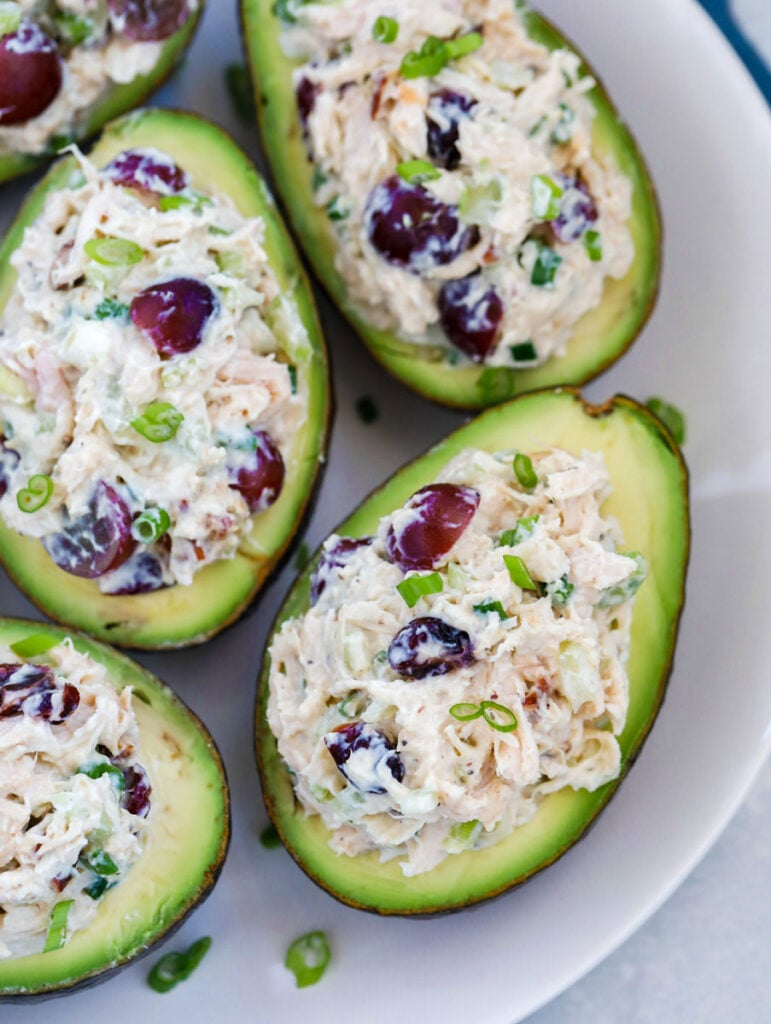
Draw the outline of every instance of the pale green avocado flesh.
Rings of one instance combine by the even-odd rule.
[[[282,24],[274,12],[273,0],[241,0],[242,21],[247,55],[251,69],[262,136],[278,190],[305,253],[319,279],[375,357],[403,383],[432,400],[450,406],[474,409],[486,407],[529,390],[560,384],[582,384],[596,376],[622,355],[643,327],[656,299],[660,267],[661,229],[655,195],[647,168],[634,140],[599,82],[588,94],[596,110],[593,133],[593,152],[599,160],[612,159],[633,185],[632,213],[628,223],[635,249],[634,262],[623,280],[606,279],[600,304],[581,318],[567,344],[565,353],[534,369],[480,367],[466,361],[452,366],[444,349],[416,346],[387,331],[374,328],[347,297],[345,282],[335,269],[336,236],[326,211],[313,203],[313,164],[308,160],[300,129],[291,77],[294,64],[283,55],[279,41]],[[573,46],[551,24],[529,9],[524,14],[529,36],[549,49]],[[597,76],[585,60],[586,73]]]
[[[441,468],[464,448],[477,447],[491,452],[514,449],[527,452],[549,444],[579,453],[584,449],[603,453],[614,491],[603,507],[603,513],[618,518],[627,550],[641,551],[648,562],[648,577],[635,598],[629,662],[630,706],[621,739],[622,766],[619,778],[594,792],[563,790],[544,799],[534,818],[494,846],[447,857],[438,867],[414,877],[405,879],[396,859],[381,864],[374,853],[352,857],[336,854],[327,846],[330,835],[318,816],[308,817],[295,801],[292,784],[266,720],[270,658],[266,657],[259,685],[256,722],[257,752],[266,805],[286,847],[305,872],[342,902],[382,914],[426,914],[457,909],[490,898],[522,882],[557,859],[580,838],[615,791],[651,727],[662,700],[669,675],[684,591],[689,542],[687,472],[674,442],[654,417],[630,398],[619,396],[598,409],[587,405],[573,388],[533,392],[484,413],[398,472],[368,498],[335,532],[352,537],[374,534],[380,517],[400,507],[416,490],[435,479]],[[314,558],[292,589],[274,625],[274,633],[284,621],[307,610]]]
[[[229,792],[222,762],[214,742],[202,723],[164,684],[126,656],[81,635],[37,622],[0,618],[0,644],[7,645],[42,632],[61,637],[71,636],[76,648],[105,666],[117,691],[131,685],[133,691],[132,706],[137,718],[141,741],[140,762],[147,771],[152,784],[151,805],[144,850],[123,881],[101,898],[96,916],[88,926],[70,936],[61,950],[0,961],[0,1000],[59,994],[97,981],[142,954],[167,935],[210,893],[224,861],[230,834]]]
[[[152,108],[129,115],[109,127],[89,156],[100,167],[128,148],[154,147],[168,153],[191,177],[194,187],[220,191],[230,196],[245,217],[261,216],[266,224],[264,246],[285,299],[293,304],[305,330],[304,340],[278,338],[287,349],[279,355],[296,366],[298,391],[308,400],[306,419],[285,456],[286,476],[280,496],[270,508],[254,517],[251,533],[243,540],[235,557],[212,564],[197,573],[192,584],[127,596],[103,596],[96,581],[69,575],[54,564],[39,541],[17,535],[0,520],[0,560],[19,587],[49,616],[113,643],[140,648],[175,647],[203,641],[237,618],[268,577],[298,529],[324,457],[329,417],[328,367],[322,335],[307,280],[268,189],[246,156],[221,129],[193,115]],[[67,185],[77,165],[72,156],[56,164],[31,194],[0,247],[0,311],[6,304],[17,279],[9,259],[22,240],[24,229],[36,219],[49,192]]]
[[[77,128],[71,133],[72,141],[80,142],[93,136],[108,122],[144,103],[151,94],[160,87],[181,59],[192,40],[204,10],[205,0],[200,0],[198,6],[179,31],[164,42],[158,61],[150,72],[136,77],[128,83],[113,83],[101,98],[81,116]],[[41,154],[0,154],[0,184],[33,169],[54,156],[54,151]]]

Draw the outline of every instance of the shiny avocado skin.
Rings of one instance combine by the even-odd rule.
[[[219,561],[199,571],[190,587],[175,586],[140,595],[102,596],[95,581],[72,576],[55,566],[39,541],[16,534],[0,520],[0,560],[13,580],[47,616],[116,645],[147,649],[181,647],[207,640],[239,617],[283,559],[307,512],[324,463],[330,416],[329,372],[324,341],[307,279],[268,189],[250,161],[223,130],[196,115],[150,107],[130,114],[109,126],[90,154],[98,166],[108,163],[117,153],[132,147],[155,147],[169,154],[190,175],[195,188],[213,187],[229,195],[245,216],[263,216],[266,226],[265,248],[286,300],[293,302],[306,332],[301,348],[279,333],[297,368],[297,387],[308,396],[307,420],[288,453],[285,485],[276,503],[255,517],[253,530],[242,542],[234,558]],[[30,194],[0,246],[0,314],[9,298],[16,276],[10,265],[10,257],[21,241],[25,228],[36,219],[49,192],[67,186],[78,167],[72,156],[56,163]]]
[[[412,345],[392,332],[373,328],[347,299],[346,285],[334,267],[336,244],[334,230],[323,208],[314,206],[312,185],[313,167],[304,148],[291,80],[292,62],[283,56],[278,39],[282,21],[275,15],[273,0],[240,0],[243,39],[252,77],[260,129],[277,188],[302,247],[318,278],[374,357],[406,386],[441,405],[469,409],[482,409],[529,390],[561,384],[580,385],[599,375],[622,355],[641,331],[656,302],[661,264],[661,223],[653,184],[642,155],[591,66],[582,58],[585,69],[598,83],[589,94],[596,110],[593,144],[595,153],[610,153],[633,184],[633,210],[630,222],[636,253],[633,265],[623,281],[606,280],[600,305],[583,316],[567,344],[567,352],[534,369],[477,366],[465,360],[452,366],[442,349]],[[529,36],[550,49],[568,46],[580,55],[580,51],[541,15],[522,7]]]
[[[400,507],[417,489],[434,480],[442,467],[465,447],[478,447],[492,452],[511,449],[530,450],[535,436],[539,444],[603,452],[614,491],[602,508],[620,522],[626,550],[640,550],[648,562],[648,577],[635,598],[629,663],[630,708],[620,739],[622,762],[620,777],[594,792],[565,790],[546,797],[533,819],[493,847],[449,856],[433,870],[411,878],[403,877],[395,859],[381,864],[374,853],[353,858],[333,853],[328,846],[330,835],[317,816],[307,818],[294,797],[292,783],[266,720],[270,658],[266,655],[258,685],[256,712],[256,752],[266,806],[285,847],[303,870],[326,891],[346,905],[383,915],[422,916],[458,910],[495,897],[527,880],[560,857],[584,835],[614,793],[637,756],[661,706],[672,665],[676,635],[683,602],[690,541],[687,470],[673,438],[659,420],[631,398],[618,396],[599,406],[589,405],[575,388],[535,391],[481,414],[393,476],[369,496],[334,532],[355,537],[374,534],[380,517]],[[309,607],[309,579],[319,556],[318,550],[291,590],[274,623],[271,638],[285,620],[301,614]]]
[[[153,807],[163,816],[162,827],[156,834],[149,830],[146,849],[120,885],[104,894],[96,917],[58,951],[0,961],[0,1002],[26,1002],[61,995],[96,984],[152,950],[156,944],[169,937],[209,895],[222,869],[230,840],[230,804],[227,777],[218,749],[202,722],[167,686],[125,655],[82,635],[39,622],[0,618],[0,643],[6,645],[39,633],[72,638],[75,647],[105,665],[116,688],[133,687],[133,706],[139,722],[143,764],[151,775]]]
[[[121,84],[113,83],[105,95],[82,115],[81,125],[72,134],[72,140],[79,143],[92,137],[102,129],[106,123],[143,104],[166,80],[182,60],[187,49],[191,43],[204,12],[206,0],[199,0],[199,5],[181,28],[164,42],[158,62],[148,74],[137,76],[132,82]],[[55,152],[47,151],[41,154],[18,154],[0,155],[0,185],[18,176],[29,172],[55,157]]]

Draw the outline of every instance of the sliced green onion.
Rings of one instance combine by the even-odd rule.
[[[536,220],[543,221],[549,221],[558,217],[561,209],[561,199],[564,193],[563,188],[552,178],[547,175],[539,174],[530,178],[531,211]]]
[[[495,600],[493,601],[487,601],[473,606],[473,610],[478,613],[482,614],[497,613],[501,620],[506,620],[508,616],[499,600]]]
[[[518,725],[517,719],[513,711],[509,708],[499,703],[490,700],[481,702],[481,714],[487,724],[497,731],[502,732],[510,732],[516,729]]]
[[[50,633],[39,632],[25,638],[9,645],[11,650],[18,656],[22,658],[31,658],[47,652],[60,643],[62,639]]]
[[[527,490],[532,490],[538,484],[538,478],[533,467],[532,460],[525,454],[521,453],[517,453],[514,458],[513,463],[513,470],[520,485]]]
[[[150,544],[161,538],[168,530],[171,524],[171,519],[167,511],[159,507],[150,507],[143,512],[132,522],[131,533],[135,540],[144,544]]]
[[[512,360],[518,363],[533,362],[537,360],[537,352],[535,346],[532,341],[526,341],[509,346]]]
[[[562,261],[562,257],[547,245],[541,245],[531,271],[531,284],[540,287],[552,287],[558,267]]]
[[[103,850],[97,850],[90,853],[83,854],[80,858],[83,864],[96,874],[102,876],[111,876],[119,873],[119,869],[113,858]]]
[[[586,231],[583,236],[584,246],[589,257],[590,261],[597,262],[601,261],[602,257],[602,246],[600,234],[598,231],[592,229]]]
[[[72,12],[58,12],[55,17],[57,25],[69,44],[73,46],[78,46],[87,40],[94,32],[94,23],[89,19],[80,17]]]
[[[355,407],[359,418],[364,424],[370,424],[377,421],[379,417],[379,410],[374,400],[369,396],[363,396],[357,400]]]
[[[229,63],[224,70],[225,83],[234,109],[238,117],[247,122],[252,123],[255,117],[255,107],[248,70],[243,63]]]
[[[274,824],[269,824],[260,832],[260,842],[263,847],[267,849],[272,849],[279,848],[283,845]]]
[[[114,299],[110,298],[105,298],[99,303],[94,312],[94,317],[98,320],[102,321],[108,319],[124,319],[128,318],[130,310],[128,305],[121,303]]]
[[[294,973],[298,989],[318,983],[326,970],[331,958],[330,948],[325,933],[319,930],[307,933],[297,938],[288,948],[285,959],[285,966]]]
[[[338,705],[338,711],[343,717],[352,718],[358,714],[358,710],[359,702],[363,695],[361,690],[352,690]],[[385,654],[387,661],[387,652],[378,652]],[[377,660],[377,656],[372,660]]]
[[[47,953],[60,949],[66,942],[66,930],[68,915],[75,900],[69,899],[57,903],[51,913],[50,921],[43,952]]]
[[[292,24],[296,22],[296,18],[294,14],[294,9],[297,4],[297,0],[275,0],[271,9],[273,14],[285,23]]]
[[[434,77],[444,68],[448,60],[445,43],[433,36],[429,36],[422,44],[420,51],[409,51],[402,60],[400,67],[400,71],[403,77],[409,79],[421,77]]]
[[[399,25],[397,20],[391,17],[385,16],[379,16],[375,21],[372,28],[372,37],[377,41],[383,43],[393,43],[397,38],[399,29]]]
[[[168,992],[179,982],[187,979],[196,968],[210,947],[212,941],[210,937],[204,937],[196,941],[185,953],[172,952],[164,956],[156,963],[147,976],[147,984],[157,992],[162,993]]]
[[[298,377],[297,376],[297,367],[291,364],[288,364],[287,368],[289,376],[291,394],[296,396],[297,392]]]
[[[555,607],[560,608],[565,607],[575,588],[573,584],[569,582],[567,575],[563,575],[559,580],[550,582],[545,585],[545,592]]]
[[[92,779],[97,779],[106,774],[110,776],[110,782],[122,793],[125,789],[125,777],[123,771],[116,766],[108,762],[102,762],[95,764],[86,766],[79,768],[77,774],[83,774]]]
[[[44,507],[51,497],[53,490],[53,482],[50,476],[39,474],[34,474],[29,479],[26,487],[20,489],[17,493],[17,504],[20,511],[27,513],[33,513]]]
[[[93,238],[84,244],[84,250],[87,256],[99,264],[107,266],[129,266],[140,262],[143,256],[143,250],[141,246],[131,240],[110,236],[99,238]]]
[[[574,128],[575,114],[571,108],[562,101],[558,106],[560,113],[560,117],[551,134],[550,141],[557,145],[563,145],[569,142],[572,137]]]
[[[443,580],[438,572],[424,574],[412,574],[397,584],[396,589],[411,609],[422,596],[443,591]]]
[[[207,196],[202,193],[196,192],[189,194],[178,194],[161,196],[158,201],[159,207],[162,212],[167,212],[191,206],[194,213],[199,213],[205,208],[213,205],[213,201]],[[227,236],[231,232],[224,232]]]
[[[448,60],[462,57],[476,51],[482,46],[484,41],[482,35],[478,32],[472,32],[458,38],[446,40],[444,45]]]
[[[532,137],[536,135],[540,130],[543,126],[546,120],[546,115],[541,115],[528,131],[528,137]]]
[[[512,529],[507,530],[499,537],[498,546],[514,546],[523,542],[531,537],[540,518],[538,514],[530,517],[523,517],[518,520],[516,526]]]
[[[106,891],[109,886],[107,878],[103,876],[98,876],[87,886],[82,890],[93,900],[98,900]]]
[[[400,163],[396,167],[397,174],[404,180],[412,184],[420,184],[427,181],[435,180],[441,177],[440,171],[428,161],[420,159],[416,159]]]
[[[636,563],[636,567],[629,576],[622,580],[617,584],[604,590],[598,602],[599,606],[604,608],[613,607],[631,599],[645,580],[647,575],[647,563],[644,557],[638,552],[633,551],[624,553],[626,557],[633,559]]]
[[[153,402],[148,405],[140,416],[131,421],[131,426],[151,443],[162,443],[170,440],[175,436],[180,425],[184,419],[184,415],[168,402]]]
[[[512,369],[505,367],[490,367],[485,368],[477,379],[477,391],[487,404],[497,404],[512,396],[515,391],[515,373]]]
[[[451,837],[461,842],[468,842],[473,837],[481,831],[481,822],[477,819],[471,819],[471,820],[456,824],[450,830]]]
[[[650,397],[646,403],[647,407],[663,422],[678,445],[684,445],[686,438],[686,422],[684,414],[675,406],[659,397]]]
[[[503,555],[503,559],[509,573],[510,577],[514,583],[523,589],[530,590],[537,590],[538,586],[532,578],[523,561],[519,556],[513,555]]]
[[[315,166],[313,171],[312,180],[312,188],[314,192],[323,186],[329,180],[328,177],[320,167]]]
[[[240,278],[245,276],[245,264],[243,254],[235,251],[216,252],[214,258],[219,270],[233,277]]]
[[[337,222],[347,219],[350,214],[350,209],[344,206],[340,196],[339,195],[332,198],[326,205],[325,209],[330,220]]]
[[[0,37],[15,32],[21,24],[22,18],[22,12],[19,3],[14,0],[3,0],[0,3]]]
[[[466,702],[461,702],[453,705],[449,708],[450,715],[462,722],[474,720],[482,716],[482,708],[477,704]]]

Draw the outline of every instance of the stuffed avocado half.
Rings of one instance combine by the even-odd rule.
[[[86,6],[87,13],[76,14],[71,5],[55,3],[40,4],[24,0],[19,4],[6,4],[0,14],[0,121],[0,183],[32,169],[70,143],[90,138],[111,120],[142,104],[169,76],[191,42],[204,9],[205,0],[173,0],[167,3],[126,0],[104,0]]]
[[[256,722],[257,755],[266,805],[287,849],[310,878],[350,906],[384,914],[427,914],[466,907],[516,886],[561,856],[586,831],[623,779],[656,717],[669,677],[682,602],[689,545],[687,474],[676,444],[656,418],[631,399],[620,395],[601,406],[589,406],[574,389],[532,392],[482,414],[397,473],[345,520],[300,576],[277,617],[259,683]]]
[[[653,187],[641,153],[592,70],[557,30],[533,11],[498,0],[477,0],[460,8],[437,0],[418,6],[395,0],[377,11],[355,0],[333,5],[240,0],[245,44],[252,72],[262,135],[276,184],[306,254],[320,279],[374,356],[406,385],[441,404],[479,409],[536,387],[587,382],[618,358],[639,333],[655,301],[659,277],[661,229]]]
[[[9,827],[4,837],[13,860],[4,867],[0,922],[0,1000],[60,994],[100,981],[168,936],[211,891],[224,861],[230,836],[229,794],[223,765],[213,740],[197,717],[161,682],[133,661],[94,640],[37,622],[0,619],[0,733],[9,741],[3,745],[0,798]]]
[[[190,114],[146,109],[112,124],[87,158],[72,156],[57,164],[33,191],[0,247],[0,403],[4,411],[0,558],[13,579],[49,616],[115,643],[138,647],[173,647],[203,641],[236,618],[263,584],[299,527],[324,457],[329,413],[328,374],[323,340],[307,282],[266,186],[244,154],[218,127]]]

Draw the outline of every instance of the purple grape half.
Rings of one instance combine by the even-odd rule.
[[[217,304],[215,294],[208,285],[196,278],[177,278],[149,286],[135,296],[131,303],[130,314],[133,323],[154,345],[159,354],[166,358],[190,352],[201,343],[204,329]]]
[[[31,120],[45,111],[59,94],[62,82],[62,64],[56,43],[35,23],[24,19],[16,31],[0,38],[0,125],[15,125]]]
[[[459,137],[459,122],[467,116],[476,103],[473,98],[446,88],[430,95],[427,111],[427,142],[428,152],[434,162],[448,170],[454,170],[460,165],[461,155],[457,145]]]
[[[150,42],[161,41],[171,36],[183,26],[191,13],[187,0],[107,0],[112,22],[117,32],[131,40],[141,42]]]
[[[340,726],[324,736],[324,741],[340,772],[360,793],[381,794],[388,792],[380,780],[384,770],[396,780],[401,783],[405,774],[404,765],[392,741],[380,730],[368,723],[358,721]]]
[[[169,158],[160,152],[137,149],[130,149],[119,154],[103,169],[103,174],[110,180],[121,186],[141,191],[166,195],[179,193],[186,188],[189,183],[188,175]]]
[[[372,544],[373,538],[367,537],[358,539],[342,537],[336,540],[333,545],[324,548],[320,559],[311,577],[310,586],[310,597],[311,605],[315,605],[326,587],[335,570],[344,566],[354,553],[362,548]]]
[[[418,679],[442,675],[475,662],[473,644],[468,633],[455,627],[436,617],[427,616],[413,619],[396,634],[388,649],[388,660],[392,669],[403,678]]]
[[[440,564],[468,526],[479,505],[480,494],[472,488],[448,483],[439,483],[426,486],[415,493],[404,506],[404,510],[410,512],[398,526],[390,525],[386,535],[386,551],[389,559],[405,571],[433,569]]]
[[[475,362],[482,362],[494,348],[499,327],[503,317],[503,303],[493,286],[487,284],[478,274],[469,277],[444,282],[439,294],[440,324],[450,342]]]
[[[279,450],[269,433],[263,430],[252,430],[254,444],[246,449],[232,448],[229,454],[228,470],[231,481],[230,487],[239,492],[245,500],[251,514],[263,511],[272,505],[278,498],[282,489],[285,475],[285,465]]]
[[[101,481],[97,486],[90,503],[88,512],[76,519],[68,522],[62,530],[45,538],[43,542],[46,550],[56,565],[68,573],[85,578],[95,578],[119,567],[130,557],[136,545],[131,533],[132,516],[127,504],[113,487]]]

